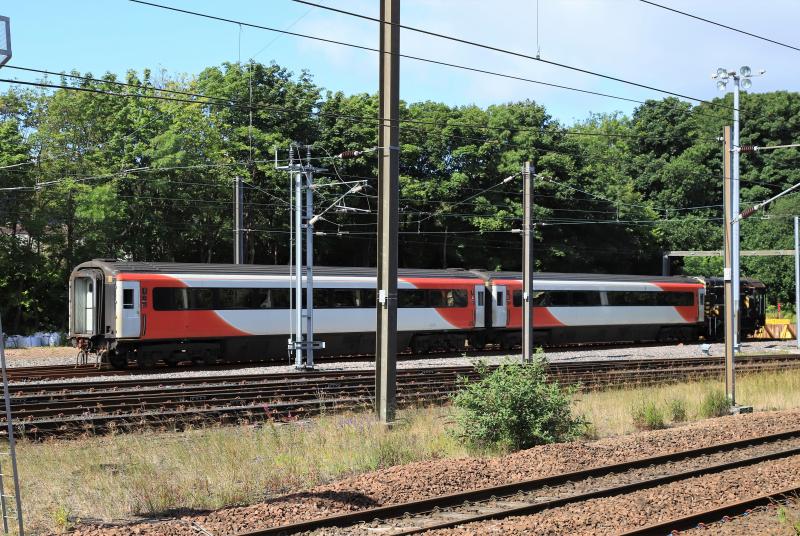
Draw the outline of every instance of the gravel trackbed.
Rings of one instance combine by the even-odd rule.
[[[355,510],[539,477],[604,465],[800,428],[800,410],[725,417],[689,424],[681,427],[580,443],[546,445],[496,458],[471,458],[435,460],[388,468],[348,478],[322,486],[270,499],[258,504],[224,509],[206,514],[127,526],[79,526],[74,533],[81,536],[139,535],[194,536],[204,531],[219,536]],[[670,518],[690,508],[707,507],[785,487],[794,482],[800,483],[800,456],[784,459],[777,463],[764,463],[725,473],[704,476],[622,496],[588,501],[535,515],[465,526],[444,532],[448,534],[531,534],[608,534]]]

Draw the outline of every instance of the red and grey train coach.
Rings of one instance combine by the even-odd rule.
[[[113,260],[94,260],[77,266],[70,277],[70,337],[83,351],[99,353],[103,360],[121,368],[131,360],[146,368],[159,360],[171,365],[188,359],[196,362],[277,360],[285,356],[291,324],[292,281],[285,266],[124,262]],[[693,279],[676,277],[604,276],[573,274],[535,274],[534,311],[535,339],[542,344],[577,342],[688,339],[699,337],[703,323],[703,284]],[[398,280],[398,348],[418,352],[480,348],[490,343],[508,348],[519,344],[522,300],[520,274],[499,272],[400,269]],[[315,337],[327,344],[321,355],[372,353],[375,342],[376,273],[374,268],[315,267],[314,288]]]
[[[704,309],[705,285],[700,280],[687,277],[668,277],[592,274],[535,273],[531,298],[533,303],[534,341],[543,344],[563,344],[583,342],[611,342],[697,340],[704,332]],[[521,344],[522,308],[522,277],[521,273],[495,272],[486,274],[487,287],[493,307],[490,324],[495,328],[488,333],[489,341],[510,348]]]

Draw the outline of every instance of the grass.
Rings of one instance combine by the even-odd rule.
[[[709,399],[718,396],[711,393],[724,393],[724,383],[717,381],[700,381],[652,387],[618,389],[590,392],[578,395],[575,404],[576,412],[584,414],[592,426],[594,436],[603,437],[626,434],[636,431],[631,409],[641,405],[642,400],[653,401],[657,408],[670,418],[671,424],[705,418],[710,413],[711,403]],[[736,386],[737,400],[753,406],[755,411],[800,408],[800,370],[771,373],[739,374]],[[683,411],[675,412],[671,406],[677,400]]]
[[[398,425],[388,428],[377,422],[371,414],[327,415],[309,422],[259,428],[239,427],[210,428],[179,433],[154,432],[39,443],[19,441],[18,456],[27,525],[32,533],[69,529],[79,519],[122,520],[218,508],[229,505],[251,503],[273,495],[321,484],[338,478],[411,461],[462,456],[472,453],[447,430],[451,425],[451,408],[423,408],[401,411]],[[624,434],[636,430],[631,409],[648,400],[666,425],[702,418],[703,398],[723,385],[707,381],[638,389],[621,389],[575,395],[575,413],[584,415],[591,423],[590,437],[603,437]],[[800,408],[800,371],[740,376],[737,383],[738,398],[759,410]]]
[[[635,404],[631,409],[632,422],[637,429],[642,430],[649,430],[662,429],[666,427],[664,416],[664,412],[658,403],[653,400],[648,400],[642,399]]]
[[[328,416],[305,423],[259,428],[225,427],[196,430],[180,433],[146,433],[39,443],[21,441],[18,445],[19,470],[22,477],[23,497],[28,527],[34,532],[66,530],[78,519],[130,519],[135,517],[218,508],[229,505],[251,503],[275,494],[315,485],[345,476],[417,460],[466,455],[466,450],[451,435],[443,433],[449,413],[445,408],[403,410],[398,425],[389,428],[377,422],[371,414]]]

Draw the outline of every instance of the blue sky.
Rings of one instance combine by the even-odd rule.
[[[296,72],[307,68],[320,86],[349,93],[377,90],[377,54],[361,51],[169,12],[120,0],[18,0],[2,4],[0,14],[11,16],[14,58],[10,64],[52,70],[76,69],[98,75],[108,71],[122,74],[128,69],[163,69],[171,75],[194,75],[207,66],[252,58],[267,63],[273,61]],[[643,4],[637,0],[539,0],[538,42],[542,57],[706,99],[719,94],[709,76],[719,66],[734,68],[743,65],[767,69],[767,75],[754,81],[753,91],[800,90],[797,66],[800,53]],[[631,111],[634,104],[405,60],[401,64],[401,95],[405,101],[434,100],[454,105],[477,104],[481,106],[529,98],[543,104],[553,116],[568,124],[585,118],[592,112]],[[537,0],[403,0],[402,23],[532,54],[537,54]],[[377,24],[283,0],[153,0],[159,3],[374,47],[378,36]],[[657,93],[521,59],[403,31],[400,44],[404,53],[637,99],[660,98]],[[800,14],[800,1],[784,0],[755,3],[743,0],[660,0],[663,4],[800,47],[796,29]],[[319,0],[327,4],[377,17],[378,0]],[[4,70],[3,78],[34,78],[16,71]]]

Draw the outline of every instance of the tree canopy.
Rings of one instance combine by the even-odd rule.
[[[69,89],[46,90],[12,89],[0,97],[0,311],[9,331],[66,326],[66,279],[75,264],[97,257],[158,261],[231,262],[233,234],[233,181],[239,175],[245,182],[246,263],[284,264],[289,256],[288,174],[274,169],[275,154],[282,164],[292,141],[313,145],[314,164],[328,169],[318,176],[317,206],[326,208],[356,180],[368,185],[345,201],[358,212],[330,212],[316,225],[315,260],[326,265],[375,265],[377,162],[374,150],[349,161],[331,157],[344,151],[372,149],[378,144],[377,95],[330,92],[316,85],[309,72],[294,74],[275,64],[228,63],[208,68],[194,78],[170,77],[167,73],[129,72],[123,81],[108,73],[95,81],[63,75],[60,82]],[[511,230],[521,227],[521,180],[517,175],[525,159],[535,165],[536,269],[563,272],[659,274],[663,249],[721,249],[722,149],[718,137],[731,116],[730,96],[695,106],[672,97],[643,103],[629,117],[622,114],[592,115],[570,126],[555,120],[540,103],[530,100],[488,106],[452,106],[432,101],[401,104],[400,263],[404,267],[520,269],[521,238]],[[764,146],[800,140],[800,93],[743,94],[741,142]],[[800,181],[795,148],[742,156],[742,207]],[[791,217],[800,210],[800,201],[792,195],[742,225],[742,248],[792,248]],[[766,281],[772,301],[789,299],[794,285],[790,258],[746,258],[743,273]],[[716,260],[690,259],[683,268],[690,275],[720,275],[721,263]]]

